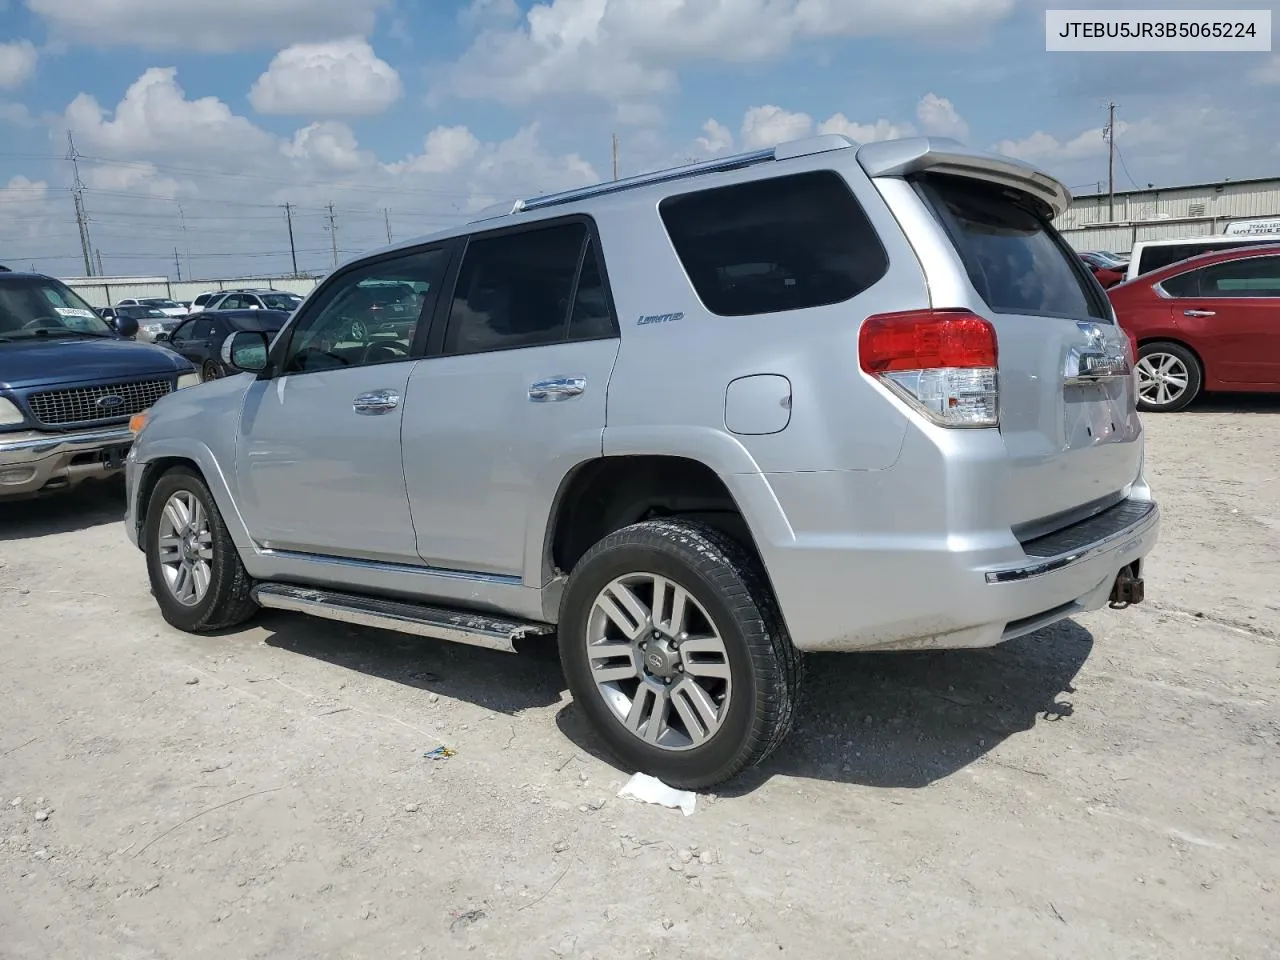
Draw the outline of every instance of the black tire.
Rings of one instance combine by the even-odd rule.
[[[250,593],[253,585],[207,485],[195,471],[180,467],[166,472],[157,483],[149,499],[143,530],[143,541],[152,591],[164,619],[171,625],[186,632],[199,633],[211,632],[238,625],[249,619],[259,610]],[[161,516],[171,496],[181,491],[187,492],[198,499],[209,519],[213,558],[210,562],[209,587],[201,601],[189,606],[178,601],[162,572],[158,545]]]
[[[722,532],[706,524],[676,519],[644,521],[617,531],[594,545],[575,567],[567,584],[561,610],[559,637],[562,667],[571,693],[609,749],[630,768],[652,775],[675,787],[694,789],[718,784],[765,760],[790,732],[799,702],[803,676],[803,658],[791,641],[761,564],[753,552]],[[677,751],[648,744],[627,729],[603,699],[593,679],[585,645],[588,617],[598,593],[616,578],[644,571],[664,577],[685,588],[707,613],[724,641],[734,691],[719,729],[702,744]]]
[[[1155,355],[1163,354],[1174,357],[1182,364],[1187,373],[1187,384],[1185,390],[1175,398],[1166,403],[1159,403],[1149,399],[1144,399],[1140,394],[1138,400],[1138,409],[1145,412],[1174,412],[1184,409],[1198,397],[1202,389],[1203,373],[1200,362],[1192,351],[1179,343],[1167,341],[1158,341],[1141,345],[1139,352],[1139,363]]]
[[[200,372],[200,376],[202,383],[221,378],[222,374],[221,366],[213,360],[206,360],[202,366]]]

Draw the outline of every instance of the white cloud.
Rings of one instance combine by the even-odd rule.
[[[952,102],[933,93],[928,93],[917,103],[916,116],[921,128],[925,134],[952,138],[963,141],[969,137],[969,125],[958,113]]]
[[[453,69],[451,90],[460,97],[524,104],[555,94],[606,97],[662,93],[676,88],[678,66],[694,61],[755,62],[779,58],[800,41],[822,38],[885,36],[917,37],[940,36],[982,28],[1011,14],[1018,0],[876,0],[652,0],[544,0],[533,5],[520,23],[508,28],[485,29]]]
[[[703,125],[704,136],[696,139],[696,145],[702,152],[713,155],[723,153],[732,149],[734,142],[733,135],[729,129],[711,117]]]
[[[841,134],[859,143],[864,143],[910,136],[915,132],[910,124],[895,124],[885,119],[880,119],[869,125],[850,120],[842,113],[837,113],[817,127],[820,134]]]
[[[13,89],[25,83],[35,72],[38,60],[38,54],[32,42],[24,39],[0,44],[0,89]]]
[[[333,119],[310,123],[284,137],[267,131],[214,97],[187,98],[172,68],[152,68],[141,75],[113,107],[105,108],[88,93],[75,97],[55,126],[69,126],[83,155],[80,165],[93,240],[112,273],[150,274],[172,272],[174,247],[182,252],[184,276],[188,274],[186,251],[191,248],[190,270],[202,277],[244,275],[244,271],[287,272],[292,266],[282,204],[290,202],[300,269],[330,269],[334,236],[326,232],[329,203],[334,205],[339,260],[386,243],[385,208],[397,239],[425,234],[465,219],[486,205],[599,181],[597,171],[579,154],[552,152],[541,143],[537,124],[528,124],[505,138],[483,140],[464,126],[439,126],[425,136],[420,151],[395,161],[361,145],[350,126]],[[78,236],[64,190],[34,192],[26,182],[14,182],[34,198],[17,219],[0,218],[0,249],[14,249],[49,270],[70,275],[82,272]],[[27,239],[35,225],[46,231],[37,242]],[[7,216],[18,208],[3,204]]]
[[[432,129],[425,138],[423,152],[391,167],[396,172],[415,172],[432,174],[453,173],[473,159],[481,149],[481,143],[466,126],[442,127]]]
[[[769,147],[785,141],[803,138],[813,131],[813,118],[804,113],[793,113],[775,105],[766,105],[749,108],[745,113],[741,128],[741,140],[746,149],[760,149]]]
[[[273,138],[246,118],[235,115],[226,104],[212,96],[189,101],[176,80],[176,69],[152,67],[129,87],[110,119],[94,97],[86,93],[79,94],[66,109],[66,123],[78,137],[81,151],[99,150],[122,155],[151,153],[168,154],[207,151],[232,159],[257,152],[269,146]]]
[[[1095,127],[1063,140],[1043,131],[1037,131],[1020,140],[1005,140],[996,144],[992,149],[1009,156],[1036,164],[1052,165],[1069,163],[1106,155],[1107,149],[1103,128]],[[1122,120],[1116,122],[1116,141],[1121,150],[1130,147],[1141,148],[1163,143],[1169,140],[1169,132],[1164,126],[1149,119],[1143,119],[1133,124]]]
[[[368,35],[373,29],[377,12],[391,5],[391,0],[27,0],[27,7],[48,22],[55,36],[94,45],[124,45],[177,50],[230,51],[323,40],[355,34]]]
[[[1273,55],[1249,73],[1249,78],[1255,83],[1263,85],[1280,85],[1280,55]]]
[[[278,53],[252,87],[249,98],[255,109],[263,114],[340,117],[376,115],[390,107],[403,94],[403,86],[396,70],[377,56],[368,41],[355,36],[323,43],[294,45]]]

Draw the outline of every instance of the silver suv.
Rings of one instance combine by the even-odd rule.
[[[355,259],[324,280],[276,337],[239,331],[221,347],[227,364],[246,372],[161,399],[128,455],[128,535],[145,552],[154,595],[167,622],[191,632],[227,629],[266,607],[510,650],[529,638],[556,636],[567,685],[596,730],[625,764],[684,787],[711,786],[766,758],[793,725],[807,652],[989,647],[1084,611],[1142,601],[1142,562],[1157,540],[1158,512],[1143,474],[1143,431],[1135,409],[1131,347],[1092,275],[1049,223],[1070,201],[1064,186],[1028,165],[933,138],[857,145],[841,136],[828,136],[518,203],[501,215]],[[389,328],[371,314],[387,286],[413,290],[415,323]]]

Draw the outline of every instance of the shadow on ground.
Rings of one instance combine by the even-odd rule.
[[[538,649],[516,655],[461,644],[415,637],[390,631],[351,626],[298,614],[264,610],[253,623],[268,630],[267,645],[306,656],[347,669],[472,703],[508,715],[558,702],[565,687],[557,659]]]
[[[35,499],[8,502],[0,501],[0,541],[12,541],[79,531],[110,523],[123,523],[126,507],[123,478],[117,477],[106,481],[86,481],[72,490]]]
[[[1209,394],[1197,399],[1184,413],[1211,413],[1280,414],[1280,394],[1220,394]],[[1169,414],[1174,417],[1180,414]]]
[[[1072,716],[1073,681],[1093,648],[1092,634],[1070,620],[1038,633],[988,650],[887,654],[828,654],[808,657],[805,696],[794,731],[767,762],[716,791],[725,796],[747,794],[777,774],[878,787],[920,788],[953,774],[1012,736],[1042,722],[1055,722]],[[345,668],[468,702],[509,715],[558,703],[565,687],[557,661],[543,649],[517,655],[321,621],[299,615],[270,612],[261,617],[269,645]],[[617,763],[571,702],[556,714],[559,730],[578,748],[615,767]]]

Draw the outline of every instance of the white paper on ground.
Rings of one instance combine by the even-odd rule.
[[[637,772],[623,787],[618,793],[619,797],[681,810],[686,817],[692,815],[695,808],[696,794],[690,791],[680,790],[671,787],[656,778]]]

